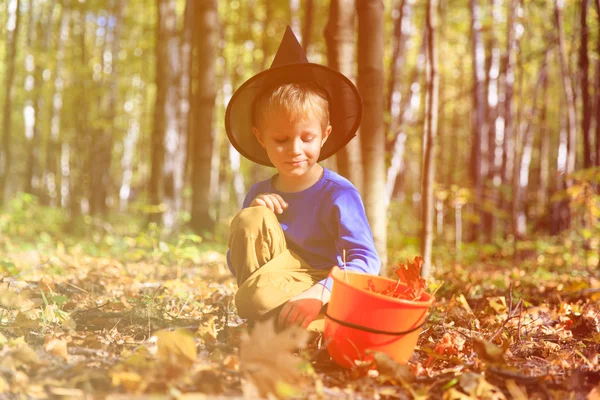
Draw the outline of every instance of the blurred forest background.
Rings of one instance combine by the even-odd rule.
[[[350,178],[360,190],[382,259],[395,262],[409,247],[430,258],[442,250],[461,258],[464,242],[478,243],[480,248],[509,243],[518,255],[520,241],[549,235],[578,244],[590,266],[598,264],[600,147],[600,1],[504,0],[377,1],[357,0],[186,0],[3,0],[0,9],[0,83],[0,232],[12,240],[50,235],[84,235],[157,229],[164,233],[191,232],[224,243],[229,220],[237,212],[250,185],[271,175],[275,170],[251,164],[230,146],[223,127],[224,110],[233,92],[249,77],[269,67],[287,24],[291,25],[312,62],[335,67],[356,82],[364,98],[365,112],[359,135],[344,150],[323,164]]]

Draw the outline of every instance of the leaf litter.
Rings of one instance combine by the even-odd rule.
[[[526,399],[599,398],[600,389],[600,309],[596,297],[599,280],[591,274],[570,278],[558,269],[541,282],[528,264],[506,270],[487,261],[472,265],[453,264],[442,274],[449,283],[439,293],[409,364],[399,365],[383,353],[375,353],[371,364],[357,363],[356,369],[346,370],[336,366],[327,355],[322,337],[296,329],[277,332],[272,323],[257,324],[252,331],[237,317],[233,303],[235,284],[227,272],[223,254],[211,252],[203,259],[178,263],[178,269],[153,257],[131,261],[89,255],[63,248],[59,254],[5,255],[6,259],[19,260],[36,259],[35,263],[18,262],[19,274],[0,272],[0,398],[87,398],[133,398],[152,393],[159,398],[184,398],[192,395],[237,398],[303,398]],[[398,267],[397,277],[409,287],[408,298],[419,298],[426,286],[415,273],[419,258]]]

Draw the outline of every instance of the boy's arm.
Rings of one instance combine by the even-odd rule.
[[[376,250],[373,237],[359,193],[356,189],[348,188],[339,190],[333,200],[328,214],[331,218],[330,223],[333,228],[333,233],[336,237],[335,243],[337,254],[337,266],[344,267],[343,253],[345,249],[345,266],[346,270],[377,275],[381,267],[381,262]],[[319,282],[331,291],[332,279],[328,278]]]

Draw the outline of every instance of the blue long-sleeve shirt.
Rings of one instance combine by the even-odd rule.
[[[381,263],[376,251],[372,234],[359,193],[352,183],[338,174],[325,168],[324,173],[320,180],[308,189],[293,193],[280,192],[273,187],[272,178],[257,183],[251,187],[243,203],[243,208],[248,207],[256,196],[262,193],[278,193],[288,204],[288,208],[281,214],[276,214],[284,233],[288,247],[314,268],[328,270],[335,265],[343,266],[342,253],[346,249],[346,270],[375,274],[379,274]],[[331,291],[332,279],[328,278],[319,282]],[[228,251],[227,260],[230,269],[234,274]]]

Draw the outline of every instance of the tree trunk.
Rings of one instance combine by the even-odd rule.
[[[472,45],[474,82],[473,89],[473,104],[474,112],[472,115],[472,125],[473,139],[472,143],[471,172],[473,182],[475,190],[475,202],[476,208],[480,221],[484,220],[482,206],[484,198],[484,187],[485,179],[488,174],[488,131],[486,118],[485,87],[485,49],[481,35],[481,19],[479,5],[477,0],[470,0]],[[471,232],[473,241],[479,238],[479,229],[480,223],[477,223],[472,226]]]
[[[109,14],[115,18],[115,23],[111,33],[107,26],[107,32],[102,36],[98,36],[96,40],[102,40],[99,57],[102,61],[102,79],[100,83],[101,87],[107,87],[108,90],[102,90],[98,97],[97,117],[103,122],[102,127],[93,130],[93,150],[89,158],[90,164],[89,207],[91,215],[107,215],[107,199],[112,184],[110,171],[112,162],[113,142],[113,135],[116,135],[117,127],[116,121],[118,89],[118,54],[120,50],[120,31],[122,23],[122,10],[125,4],[120,0],[111,0]],[[110,58],[105,56],[111,54]]]
[[[162,216],[162,223],[168,231],[175,226],[175,216],[181,205],[181,192],[183,185],[183,165],[185,161],[185,142],[180,135],[178,120],[178,90],[180,82],[179,42],[176,30],[176,0],[158,0],[156,51],[156,98],[153,137],[153,144],[154,148],[152,169],[151,188],[152,200],[154,204],[163,203]]]
[[[394,18],[394,30],[392,50],[392,55],[389,66],[389,77],[386,94],[386,109],[390,114],[389,123],[386,124],[386,132],[390,132],[396,135],[398,129],[402,124],[402,86],[399,77],[399,70],[405,63],[405,53],[407,41],[410,37],[413,0],[401,0],[394,14],[398,14]]]
[[[60,133],[62,102],[62,93],[63,89],[62,80],[62,71],[64,66],[65,46],[65,42],[64,38],[68,37],[68,24],[69,16],[68,12],[61,8],[59,21],[59,27],[55,36],[57,42],[56,57],[56,64],[54,74],[54,80],[49,105],[50,125],[50,136],[46,144],[45,156],[46,158],[46,167],[44,173],[44,181],[49,204],[54,207],[63,205],[61,190],[62,182],[62,176],[60,172],[60,156],[61,152],[60,143]]]
[[[564,39],[564,33],[561,0],[555,0],[555,20],[557,28],[559,47],[559,57],[561,72],[561,76],[566,104],[567,151],[567,159],[564,172],[565,180],[565,187],[570,187],[572,183],[571,174],[575,171],[576,148],[576,113],[573,86],[571,80],[571,76],[569,71],[565,46]]]
[[[83,83],[77,92],[77,103],[80,107],[75,116],[75,135],[71,146],[67,147],[69,156],[69,193],[68,200],[70,215],[71,218],[75,218],[81,213],[82,209],[81,205],[83,198],[83,185],[86,178],[83,166],[83,161],[88,155],[88,150],[85,146],[85,142],[89,136],[88,131],[88,107],[89,83],[93,78],[89,75],[88,62],[88,55],[86,47],[86,14],[87,10],[84,9],[79,11],[77,18],[78,20],[80,52],[81,54],[78,80]]]
[[[289,0],[290,15],[291,27],[299,42],[303,45],[304,39],[302,36],[301,23],[299,13],[300,15],[300,0]]]
[[[543,84],[542,99],[542,107],[538,124],[541,138],[540,142],[539,171],[539,183],[537,199],[538,199],[538,216],[542,216],[546,214],[548,209],[548,196],[549,188],[550,166],[549,161],[550,139],[550,133],[547,126],[547,103],[548,83],[548,79],[545,79]]]
[[[3,206],[8,197],[7,189],[8,177],[10,173],[12,158],[11,150],[12,116],[13,86],[17,56],[17,45],[20,22],[20,0],[9,1],[8,10],[8,22],[6,27],[8,32],[6,57],[5,66],[6,70],[5,81],[5,96],[2,126],[2,146],[0,146],[0,207]]]
[[[354,26],[355,14],[355,0],[331,0],[329,18],[324,33],[327,46],[328,66],[339,71],[354,82],[355,44],[355,30]],[[338,173],[347,178],[356,186],[358,190],[362,193],[363,174],[361,158],[360,141],[360,133],[336,154],[337,167]]]
[[[27,107],[28,111],[26,113],[29,117],[30,121],[26,123],[27,128],[26,130],[28,141],[27,165],[25,173],[25,192],[38,196],[42,195],[41,146],[42,125],[45,119],[42,113],[46,100],[43,89],[44,85],[42,75],[46,66],[40,61],[41,55],[48,52],[52,35],[52,15],[56,4],[53,0],[48,6],[47,10],[40,6],[36,7],[38,11],[32,11],[32,19],[31,24],[35,26],[30,32],[34,32],[32,38],[36,42],[29,47],[31,51],[30,55],[33,60],[33,86],[31,90],[33,94],[33,99]],[[46,199],[42,197],[42,202],[46,204]]]
[[[590,131],[592,117],[591,112],[591,101],[589,91],[589,70],[588,47],[588,38],[589,34],[588,29],[587,22],[588,0],[581,0],[581,12],[580,16],[581,28],[581,39],[579,53],[579,68],[581,79],[582,113],[582,131],[584,147],[584,168],[590,168],[593,164]]]
[[[218,30],[218,23],[217,4],[216,0],[206,0],[200,4],[196,3],[195,19],[196,23],[193,37],[192,78],[192,86],[193,90],[190,94],[191,109],[189,114],[194,118],[190,121],[188,134],[193,143],[193,151],[196,156],[192,159],[192,202],[191,225],[196,232],[212,231],[214,227],[214,221],[210,215],[210,209],[211,201],[210,197],[211,179],[211,167],[214,136],[213,125],[213,117],[216,93],[215,72],[215,64],[217,52]]]
[[[526,218],[526,191],[529,181],[529,169],[531,161],[533,145],[532,122],[535,121],[538,113],[538,95],[545,84],[547,77],[547,54],[546,52],[539,74],[535,89],[534,90],[532,103],[527,113],[527,120],[524,124],[523,135],[523,150],[521,156],[516,158],[515,166],[513,191],[514,195],[512,218],[513,218],[513,234],[515,238],[523,238],[526,234],[527,219]]]
[[[390,164],[387,170],[386,179],[386,205],[390,203],[396,186],[397,180],[404,170],[404,163],[406,135],[403,129],[406,117],[413,117],[411,102],[412,84],[403,94],[398,69],[404,65],[406,44],[410,36],[413,0],[401,0],[398,5],[394,19],[393,53],[389,63],[390,73],[386,95],[386,109],[389,114],[389,121],[384,125],[385,135],[392,134],[394,138],[390,149],[392,153]],[[414,80],[420,79],[415,69]]]
[[[364,172],[363,181],[363,194],[366,212],[374,237],[377,250],[382,261],[381,275],[385,275],[387,262],[387,222],[385,202],[385,150],[385,133],[383,124],[384,100],[383,94],[384,84],[383,57],[384,49],[384,21],[383,4],[382,0],[358,0],[356,4],[358,19],[358,88],[363,98],[364,109],[363,114],[362,131],[370,134],[361,136],[361,147]]]
[[[194,22],[193,15],[194,9],[193,2],[186,1],[183,28],[181,32],[180,58],[181,64],[181,68],[179,88],[179,106],[178,111],[179,129],[181,133],[187,135],[188,129],[190,106],[190,98],[189,100],[191,78],[190,77],[190,61]],[[186,146],[183,183],[189,183],[190,167],[192,154],[191,149],[191,142],[188,137],[186,141]]]
[[[499,194],[498,187],[500,179],[500,172],[502,161],[502,144],[497,136],[496,125],[500,116],[498,104],[500,95],[500,86],[499,82],[500,72],[500,50],[498,46],[498,34],[495,30],[500,26],[501,16],[501,0],[492,0],[492,16],[491,37],[489,43],[489,67],[487,71],[487,110],[488,130],[488,158],[487,162],[489,167],[488,171],[486,189],[486,202],[490,208],[498,204]],[[496,223],[495,218],[492,213],[487,212],[483,216],[483,229],[485,233],[487,242],[491,242],[494,235]],[[499,157],[495,155],[499,153]]]
[[[596,99],[595,108],[595,117],[596,121],[595,128],[595,143],[596,147],[595,156],[595,165],[600,168],[600,59],[596,61],[596,84],[595,95]],[[598,20],[600,20],[600,0],[595,0],[596,12],[597,12]],[[597,54],[600,54],[600,35],[598,35],[596,44],[597,46]],[[597,187],[597,190],[600,194],[600,183]]]
[[[514,104],[513,100],[514,86],[514,75],[516,55],[519,48],[519,41],[516,36],[516,19],[517,7],[520,7],[518,0],[509,0],[507,5],[508,7],[507,30],[507,50],[505,56],[504,87],[503,90],[504,94],[503,115],[504,119],[503,138],[502,156],[501,179],[502,185],[506,188],[511,186],[513,176],[514,166],[515,131],[513,119],[514,115]],[[500,209],[505,211],[506,215],[510,215],[512,202],[506,191],[500,198]],[[507,228],[511,225],[509,221],[503,224],[503,236],[507,233]]]
[[[302,39],[303,37],[302,45],[304,50],[308,55],[309,48],[312,43],[311,39],[313,27],[314,13],[314,0],[305,0],[304,11],[305,14],[304,17],[302,29]]]
[[[427,70],[426,79],[427,97],[425,115],[426,121],[425,125],[426,139],[424,146],[423,179],[422,184],[423,202],[421,236],[421,250],[423,258],[422,276],[429,276],[431,271],[433,231],[434,193],[435,171],[435,153],[437,130],[439,82],[437,52],[436,30],[437,24],[437,0],[429,0],[427,5],[426,14],[427,38]]]

